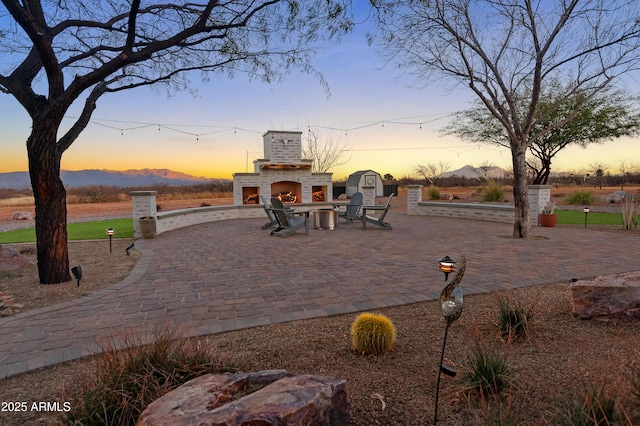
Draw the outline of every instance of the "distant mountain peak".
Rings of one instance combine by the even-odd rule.
[[[475,167],[471,165],[466,165],[456,170],[443,173],[438,177],[442,178],[446,178],[454,176],[472,179],[476,179],[485,177],[493,179],[506,177],[507,171],[501,167],[493,166],[487,166]]]
[[[61,170],[61,178],[66,188],[90,186],[140,187],[158,185],[181,186],[212,182],[219,183],[227,180],[198,177],[187,174],[166,169],[150,169],[132,169],[121,171],[98,169],[92,169],[76,171]],[[12,172],[10,173],[0,173],[0,188],[17,190],[30,188],[30,181],[28,172]]]

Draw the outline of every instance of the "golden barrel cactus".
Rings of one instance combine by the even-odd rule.
[[[381,314],[369,313],[361,313],[355,320],[352,325],[351,330],[352,343],[353,349],[360,353],[370,355],[377,355],[391,351],[396,341],[396,331],[395,327],[389,318]]]

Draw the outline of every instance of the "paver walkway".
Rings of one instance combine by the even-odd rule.
[[[343,224],[335,231],[311,230],[307,237],[302,232],[285,239],[269,236],[269,232],[259,229],[266,219],[244,219],[207,223],[162,234],[155,239],[138,241],[135,246],[144,253],[131,275],[121,283],[99,293],[68,303],[0,319],[0,378],[6,377],[88,355],[97,349],[96,341],[132,328],[142,335],[163,323],[179,325],[189,336],[202,335],[279,322],[345,313],[437,299],[445,281],[436,261],[446,255],[459,259],[463,251],[467,257],[467,271],[461,285],[468,294],[638,270],[639,238],[569,227],[535,228],[533,234],[549,238],[525,241],[511,239],[512,225],[468,220],[413,216],[392,209],[387,218],[394,228],[391,232],[370,226],[364,232],[358,224]]]

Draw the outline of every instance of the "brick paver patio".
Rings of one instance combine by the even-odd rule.
[[[533,233],[547,238],[525,241],[511,239],[512,225],[459,219],[407,216],[403,211],[391,210],[387,217],[394,229],[390,231],[369,227],[364,232],[359,224],[343,224],[334,231],[312,230],[308,236],[301,232],[286,239],[272,237],[260,228],[266,219],[244,219],[207,223],[162,234],[154,239],[135,242],[144,254],[130,276],[121,283],[99,293],[71,302],[0,319],[0,378],[10,376],[88,355],[97,349],[96,341],[132,328],[142,335],[159,325],[169,323],[179,326],[189,335],[194,336],[300,319],[354,312],[436,299],[443,285],[443,275],[438,271],[437,260],[447,255],[458,259],[463,251],[467,257],[467,271],[462,284],[468,294],[637,270],[640,241],[636,238],[575,227],[535,228]]]

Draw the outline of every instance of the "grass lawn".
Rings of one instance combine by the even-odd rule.
[[[607,213],[592,212],[588,213],[587,222],[588,224],[601,225],[618,225],[622,226],[622,219],[621,214]],[[576,211],[560,210],[556,209],[555,211],[558,215],[558,224],[585,224],[585,214],[581,211]]]
[[[84,240],[109,239],[104,230],[110,227],[115,229],[114,238],[133,238],[133,220],[129,218],[115,219],[91,222],[74,223],[67,226],[69,240]],[[0,244],[30,242],[35,242],[35,228],[28,228],[0,233]]]

